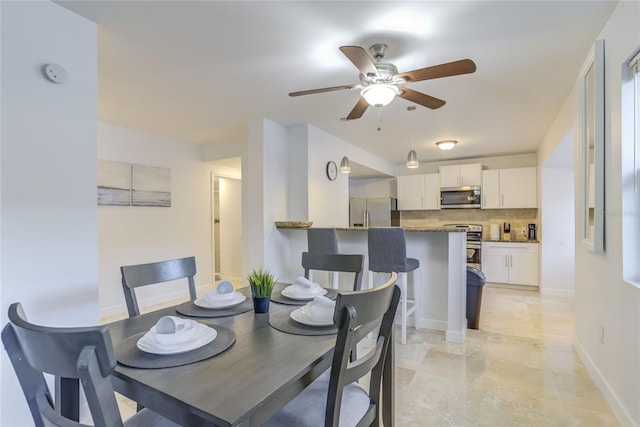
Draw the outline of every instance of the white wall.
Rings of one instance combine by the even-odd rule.
[[[575,243],[575,291],[576,347],[585,365],[612,407],[622,425],[640,425],[640,324],[640,289],[624,281],[622,275],[622,223],[620,215],[606,215],[605,220],[605,254],[594,254],[579,243]],[[619,2],[599,37],[605,40],[605,203],[607,212],[622,212],[621,195],[621,159],[624,152],[628,152],[632,147],[621,147],[620,113],[621,99],[621,68],[625,59],[640,45],[640,2]],[[539,161],[541,166],[565,135],[571,131],[578,135],[578,94],[576,77],[576,85],[552,125],[539,152]],[[604,328],[604,344],[600,343],[600,328]],[[579,167],[575,169],[574,183],[578,182]],[[573,141],[576,147],[574,154],[578,160],[577,141]]]
[[[220,232],[220,273],[223,279],[236,279],[241,278],[243,274],[242,265],[242,216],[241,180],[228,178],[219,178]]]
[[[359,197],[368,197],[372,198],[379,197],[397,197],[397,180],[394,178],[369,178],[355,179],[351,178],[349,181],[349,194],[350,198]]]
[[[104,206],[98,207],[99,272],[100,294],[100,315],[104,316],[127,312],[120,281],[120,266],[152,262],[191,256],[196,256],[197,273],[195,277],[197,287],[212,284],[211,269],[213,258],[211,239],[211,195],[209,166],[201,161],[201,149],[199,145],[176,140],[101,122],[98,126],[98,150],[97,155],[99,159],[170,168],[171,174],[172,206],[168,208]],[[140,306],[145,306],[188,295],[186,281],[164,284],[160,293],[157,287],[142,288],[136,291]]]
[[[480,158],[462,159],[433,162],[420,162],[420,167],[413,169],[407,169],[405,165],[401,165],[395,166],[394,176],[411,175],[416,174],[439,173],[439,166],[458,164],[481,163],[484,169],[492,169],[511,168],[537,166],[538,156],[536,153],[528,153],[526,154],[484,157]]]
[[[349,182],[348,175],[339,173],[335,181],[330,181],[326,174],[326,162],[333,160],[338,166],[341,158],[339,154],[345,145],[344,141],[332,135],[317,128],[310,126],[309,132],[308,173],[309,196],[308,200],[309,210],[309,220],[319,227],[331,227],[335,226],[342,227],[348,226],[349,218]]]
[[[0,317],[4,326],[9,303],[20,301],[30,319],[36,323],[63,326],[96,324],[98,320],[96,185],[96,125],[97,35],[96,25],[50,2],[0,2],[2,75],[1,110],[1,237]],[[0,426],[33,425],[29,411],[4,349],[0,357],[1,394],[0,399]],[[68,71],[69,79],[66,84],[54,84],[42,77],[41,68],[45,63],[58,63]]]
[[[573,268],[575,261],[574,252],[575,229],[573,168],[542,167],[541,171],[542,203],[542,222],[544,226],[544,237],[541,241],[540,293],[570,296],[574,295],[574,285],[575,273]]]

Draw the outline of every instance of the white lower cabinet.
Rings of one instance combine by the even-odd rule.
[[[487,242],[482,242],[482,270],[485,275],[487,282],[533,286],[538,286],[538,243]]]

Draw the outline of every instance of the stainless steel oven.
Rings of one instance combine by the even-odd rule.
[[[467,265],[474,267],[481,270],[481,246],[483,229],[482,225],[476,224],[446,224],[444,228],[467,229],[467,234],[466,247]]]

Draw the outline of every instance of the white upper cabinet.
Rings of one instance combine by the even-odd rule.
[[[514,208],[537,208],[537,167],[526,167],[524,168],[500,169],[483,171],[482,196],[482,208],[487,209]]]
[[[401,176],[397,176],[397,186],[398,210],[436,210],[440,209],[439,203],[440,193],[440,182],[438,174],[433,173],[429,174]]]
[[[440,187],[472,186],[478,186],[482,185],[482,164],[478,163],[466,164],[442,166],[439,167],[440,181]]]
[[[425,182],[424,175],[409,175],[405,176],[397,176],[397,198],[398,210],[423,210],[423,202],[425,187]]]
[[[500,208],[500,169],[495,169],[491,170],[483,170],[482,197],[482,209],[495,209]]]

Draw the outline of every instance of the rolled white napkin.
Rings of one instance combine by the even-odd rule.
[[[217,285],[216,289],[206,292],[203,296],[204,300],[209,303],[215,303],[221,301],[230,300],[234,298],[235,292],[231,283],[227,281],[222,281]]]
[[[297,287],[311,289],[319,286],[319,285],[304,277],[300,276],[300,277],[296,278],[293,283],[292,285]]]
[[[310,316],[312,320],[323,321],[329,321],[333,319],[333,315],[335,310],[335,301],[332,300],[324,296],[315,296],[313,300],[309,303],[307,305],[309,309]]]
[[[163,316],[150,330],[150,332],[158,343],[165,345],[174,345],[189,341],[194,335],[197,329],[197,322],[190,319],[185,319],[175,316]]]
[[[320,285],[307,279],[303,277],[299,277],[295,279],[290,288],[293,293],[298,296],[303,296],[312,297],[316,295],[320,289]]]

